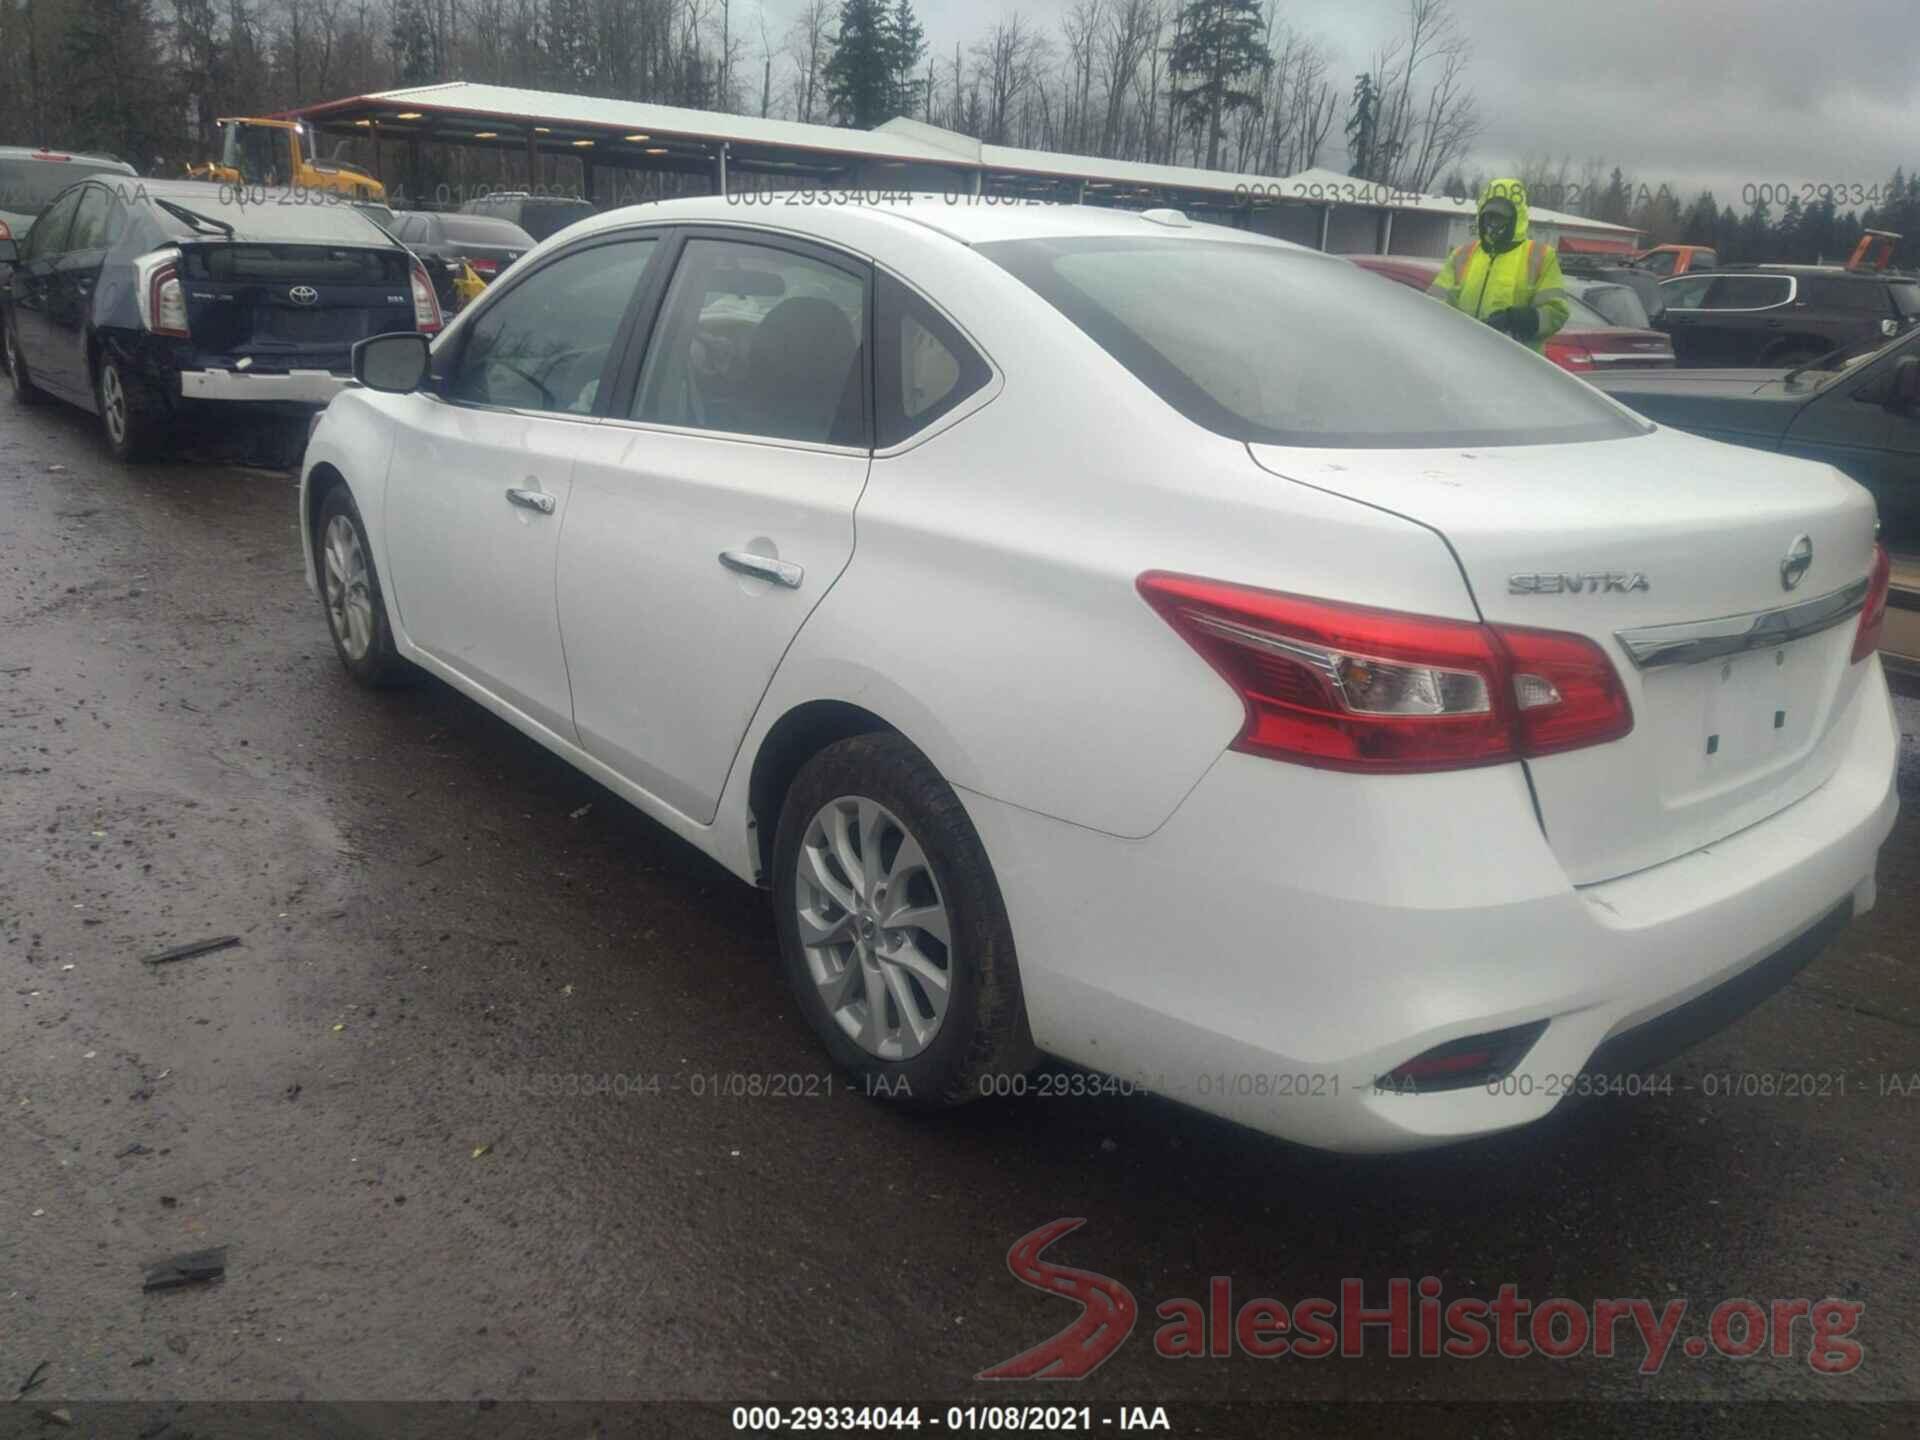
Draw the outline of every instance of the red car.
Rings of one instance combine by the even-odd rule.
[[[1657,330],[1616,325],[1578,297],[1577,290],[1585,282],[1569,277],[1567,282],[1570,316],[1567,324],[1543,344],[1546,357],[1577,375],[1625,368],[1674,367],[1676,358],[1669,338]],[[1351,255],[1345,257],[1357,266],[1414,289],[1426,291],[1445,263],[1438,259],[1405,256]],[[1607,286],[1608,290],[1620,290],[1631,297],[1621,286]]]

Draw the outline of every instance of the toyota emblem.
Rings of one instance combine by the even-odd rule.
[[[291,287],[288,293],[291,300],[297,305],[308,306],[314,305],[318,299],[318,294],[315,288],[305,285]]]
[[[1780,565],[1780,578],[1784,590],[1790,591],[1797,587],[1813,564],[1813,546],[1809,536],[1802,534],[1791,543]]]

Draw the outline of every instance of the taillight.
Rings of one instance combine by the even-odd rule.
[[[1577,372],[1588,372],[1597,368],[1591,353],[1586,347],[1571,342],[1549,339],[1543,347],[1545,356],[1564,369]]]
[[[1486,625],[1340,603],[1162,572],[1147,572],[1137,582],[1142,596],[1232,687],[1246,706],[1246,721],[1232,748],[1248,753],[1326,768],[1381,773],[1413,773],[1486,765],[1603,743],[1628,734],[1633,724],[1630,703],[1609,659],[1595,642],[1576,634]]]
[[[188,320],[184,294],[176,265],[166,265],[154,271],[149,281],[148,327],[152,333],[181,337],[189,337]]]
[[[417,330],[423,333],[436,333],[442,328],[443,320],[438,300],[431,281],[423,265],[415,258],[412,263],[412,290]]]
[[[1884,544],[1876,544],[1869,576],[1869,588],[1857,628],[1851,659],[1855,663],[1865,659],[1879,649],[1883,635],[1889,599],[1891,566],[1889,553]]]

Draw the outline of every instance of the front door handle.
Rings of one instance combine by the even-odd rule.
[[[505,493],[509,503],[544,514],[552,514],[556,508],[557,502],[554,496],[546,492],[521,488],[508,488]]]
[[[723,566],[738,573],[769,581],[790,588],[799,589],[804,577],[804,570],[800,565],[740,550],[730,550],[719,553],[718,559]]]

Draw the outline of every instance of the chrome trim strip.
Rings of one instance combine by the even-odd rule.
[[[1636,667],[1643,670],[1695,663],[1785,643],[1818,633],[1845,622],[1863,609],[1870,582],[1864,578],[1837,591],[1788,606],[1705,621],[1645,627],[1616,632],[1616,637]]]

